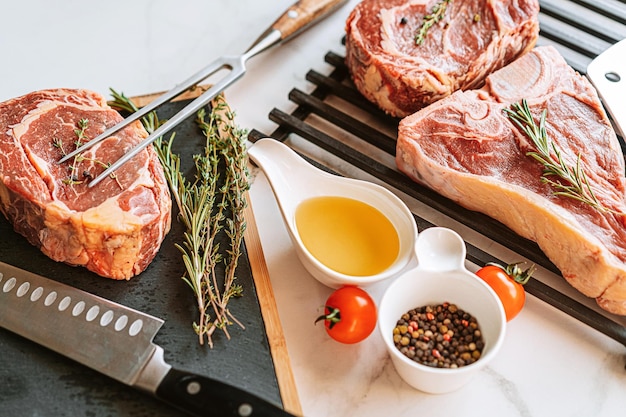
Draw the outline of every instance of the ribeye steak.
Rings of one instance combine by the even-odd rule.
[[[416,181],[423,183],[447,197],[472,210],[482,212],[502,222],[520,235],[536,242],[572,286],[587,296],[595,298],[598,304],[609,312],[626,316],[626,244],[624,159],[616,135],[592,85],[567,65],[556,49],[548,46],[536,48],[513,63],[489,76],[483,89],[456,93],[400,121],[396,155],[398,167]],[[555,195],[555,186],[541,181],[544,166],[528,155],[528,151],[536,151],[534,144],[511,120],[502,110],[526,98],[536,122],[545,109],[547,135],[560,151],[567,166],[575,167],[580,154],[582,168],[596,197],[608,211],[599,210],[588,204],[566,196]]]
[[[346,22],[346,62],[358,91],[392,116],[403,117],[460,89],[469,89],[481,87],[486,76],[495,70],[504,66],[531,49],[537,40],[539,29],[538,17],[539,5],[537,0],[455,0],[448,3],[443,19],[431,26],[421,45],[416,44],[415,37],[425,19],[437,4],[444,4],[443,0],[364,0],[355,7]]]
[[[56,89],[39,91],[0,103],[0,209],[16,230],[52,259],[74,265],[81,265],[102,276],[117,279],[128,279],[144,270],[154,257],[170,227],[171,211],[171,200],[161,165],[153,149],[149,147],[95,187],[88,188],[88,181],[148,134],[138,121],[67,163],[61,164],[57,162],[63,154],[75,149],[77,141],[85,142],[121,120],[121,116],[107,105],[106,100],[98,94],[83,90]]]

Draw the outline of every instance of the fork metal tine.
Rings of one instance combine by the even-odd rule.
[[[157,139],[167,133],[187,118],[195,113],[212,100],[228,86],[245,74],[245,65],[242,59],[238,66],[232,66],[231,72],[215,84],[205,92],[186,106],[179,112],[174,115],[158,128],[134,147],[92,180],[88,183],[90,188],[96,185]],[[218,69],[227,65],[222,64]]]
[[[201,73],[194,75],[178,88],[183,92],[188,88],[193,86],[187,83],[199,82],[223,68],[230,68],[230,73],[218,81],[206,91],[173,116],[119,159],[113,163],[97,176],[89,182],[88,187],[93,187],[99,183],[159,137],[168,132],[188,117],[192,115],[207,104],[231,84],[244,75],[246,71],[245,64],[248,59],[279,42],[282,36],[278,30],[272,30],[262,40],[258,41],[244,54],[236,56],[224,56],[219,58],[200,72],[206,75],[199,80]],[[164,99],[156,99],[163,102],[158,105],[165,103]],[[148,105],[153,109],[158,106]],[[183,88],[186,84],[187,88]]]
[[[225,67],[233,69],[226,61],[224,57],[220,57],[172,89],[157,98],[112,127],[106,130],[92,140],[84,144],[80,147],[69,153],[59,160],[59,163],[63,163],[78,154],[88,149],[144,116],[169,101],[180,95],[189,89],[195,86],[219,70]]]

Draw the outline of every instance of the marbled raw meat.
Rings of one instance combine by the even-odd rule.
[[[450,2],[443,19],[429,29],[422,45],[416,45],[414,38],[424,18],[440,0],[364,0],[355,7],[346,21],[346,63],[358,90],[367,98],[392,116],[403,117],[460,89],[479,88],[487,75],[511,62],[534,47],[538,37],[539,27],[538,17],[539,5],[537,0],[455,0]]]
[[[615,133],[591,83],[568,66],[556,49],[547,46],[537,48],[513,63],[487,77],[484,88],[465,92],[460,91],[402,120],[399,126],[396,160],[398,168],[416,181],[426,185],[467,208],[484,213],[501,222],[522,236],[536,242],[572,286],[587,296],[593,297],[602,308],[615,314],[626,315],[626,247],[624,158]],[[547,134],[561,151],[568,166],[575,166],[579,153],[583,168],[598,200],[611,211],[605,212],[572,198],[554,195],[554,187],[541,181],[543,166],[525,153],[536,149],[526,135],[503,113],[503,109],[526,98],[536,121],[543,110],[547,110]]]
[[[73,265],[80,265],[102,276],[115,279],[128,279],[144,270],[155,256],[170,227],[171,217],[171,200],[162,167],[154,150],[150,146],[116,171],[115,178],[107,178],[93,188],[88,187],[89,180],[104,169],[102,165],[113,162],[148,134],[138,121],[80,155],[83,161],[56,162],[62,157],[61,147],[67,152],[75,149],[80,119],[87,119],[86,140],[94,137],[121,120],[119,113],[109,107],[103,97],[96,93],[83,90],[57,89],[38,91],[0,103],[0,210],[13,225],[15,229],[50,258]]]

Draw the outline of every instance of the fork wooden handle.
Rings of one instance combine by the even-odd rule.
[[[286,10],[274,23],[271,28],[281,32],[281,39],[286,40],[315,23],[320,18],[325,16],[336,8],[347,2],[347,0],[300,0],[295,3]]]

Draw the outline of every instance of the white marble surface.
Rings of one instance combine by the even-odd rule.
[[[385,353],[378,332],[359,345],[343,346],[327,338],[321,326],[312,325],[330,291],[307,274],[296,258],[264,175],[258,175],[250,192],[305,416],[413,416],[421,414],[435,416],[623,416],[626,409],[626,347],[530,296],[522,314],[509,324],[505,344],[497,359],[469,385],[450,395],[428,395],[414,390],[400,380]],[[167,90],[221,54],[241,53],[292,0],[175,1],[151,0],[66,1],[24,0],[3,6],[0,28],[0,101],[38,89],[58,87],[89,88],[107,95],[109,86],[131,95]],[[274,106],[289,112],[294,106],[286,99],[290,88],[313,89],[303,78],[308,70],[328,71],[322,56],[329,50],[342,53],[341,39],[346,16],[357,1],[352,0],[333,16],[295,40],[249,61],[248,74],[226,93],[240,126],[271,132],[275,126],[266,116]],[[506,258],[513,255],[476,236],[470,231],[423,209],[424,215],[459,232],[466,238]],[[559,279],[540,272],[539,277],[564,290],[570,290]],[[382,294],[384,283],[369,289],[376,299]]]

